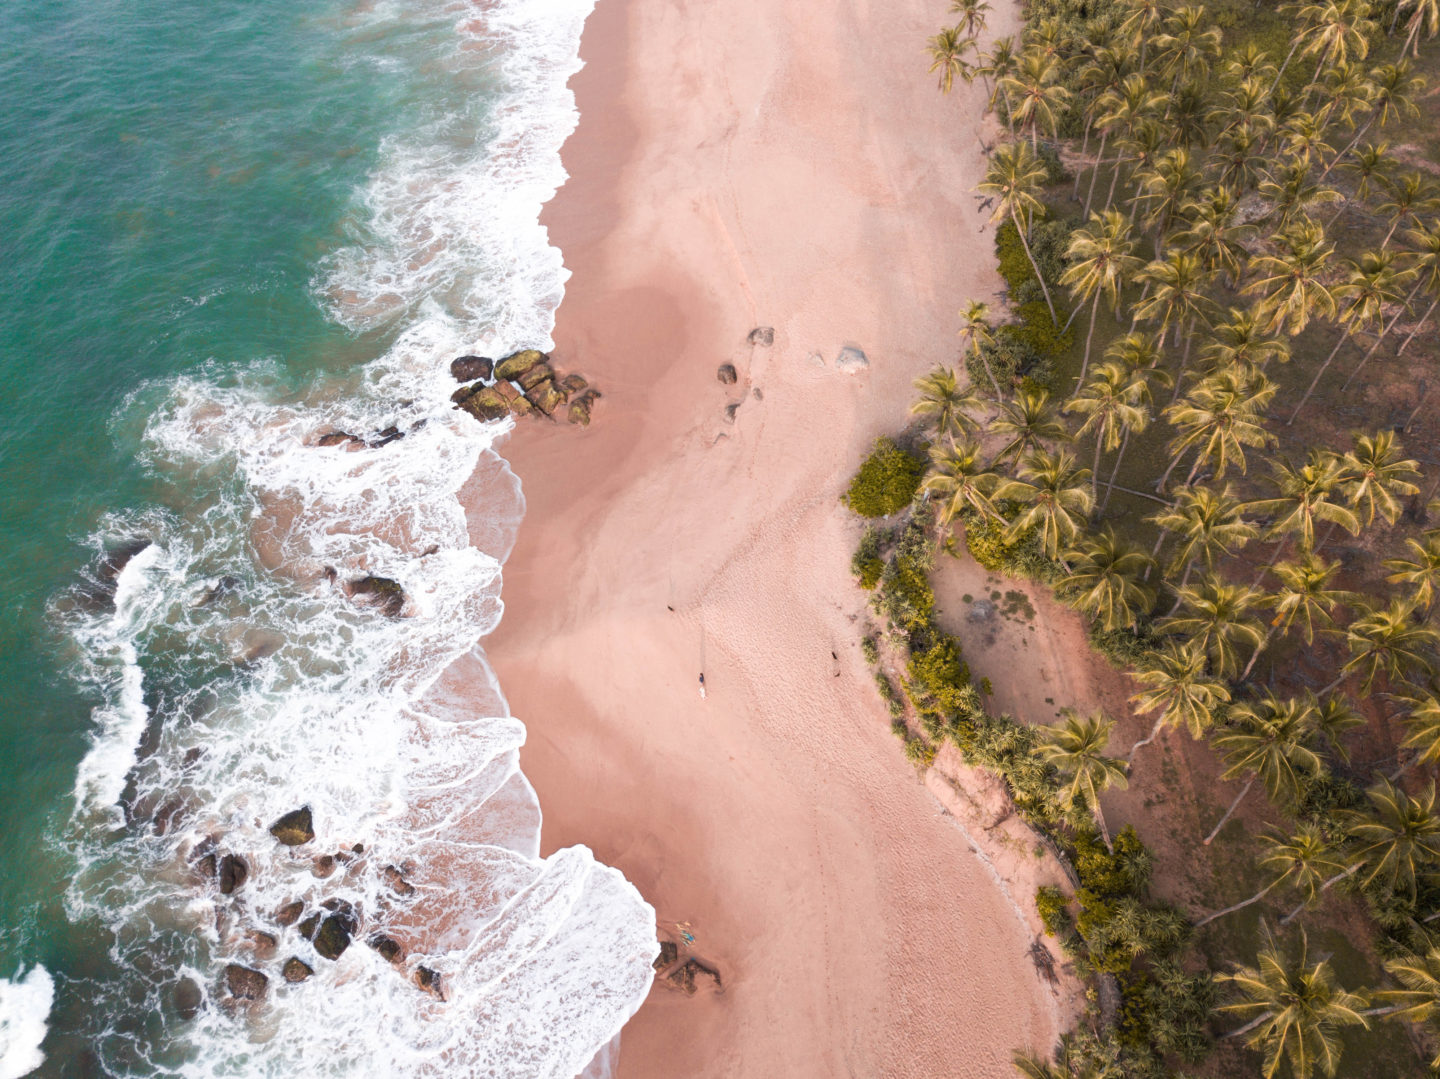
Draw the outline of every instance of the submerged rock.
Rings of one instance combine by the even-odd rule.
[[[271,835],[284,845],[291,846],[298,846],[315,838],[311,808],[307,805],[287,813],[273,823],[269,829]]]
[[[763,326],[751,330],[748,336],[748,344],[766,347],[773,346],[775,332],[773,327]]]
[[[319,879],[325,879],[333,875],[337,867],[337,860],[333,855],[326,854],[317,856],[313,861],[311,869],[312,875]]]
[[[313,940],[322,919],[323,915],[317,912],[312,914],[299,923],[298,930],[301,936],[308,940]]]
[[[717,378],[722,384],[729,385],[735,384],[738,380],[738,375],[735,366],[732,364],[726,363],[719,366],[717,370]]]
[[[392,579],[376,576],[368,576],[349,582],[348,589],[352,597],[370,597],[385,616],[398,617],[402,614],[406,601],[406,596],[400,583]]]
[[[381,933],[375,933],[368,938],[366,943],[384,959],[388,962],[394,963],[404,957],[403,949],[400,944],[391,938]]]
[[[281,973],[287,983],[298,983],[303,982],[313,975],[313,969],[297,957],[292,956],[283,964]]]
[[[382,876],[392,891],[399,896],[407,897],[415,894],[415,888],[404,877],[400,868],[389,864],[382,869]]]
[[[722,987],[720,974],[717,970],[702,963],[698,959],[691,958],[671,972],[668,976],[669,981],[688,995],[693,995],[697,988],[697,977],[709,977],[717,990]]]
[[[355,435],[342,431],[336,431],[320,436],[316,441],[316,445],[320,447],[332,447],[338,445],[354,443],[358,444],[363,441]]]
[[[227,990],[232,998],[239,1001],[258,1001],[265,996],[269,980],[262,972],[232,962],[225,967],[225,981]]]
[[[497,379],[518,379],[526,372],[537,364],[548,361],[548,356],[538,350],[526,349],[514,353],[502,360],[495,366],[494,374]]]
[[[264,959],[273,956],[278,946],[278,939],[273,935],[260,929],[251,929],[246,931],[245,938],[250,943],[258,957]]]
[[[179,1018],[185,1021],[193,1019],[203,1007],[203,991],[199,983],[190,977],[184,977],[175,986],[172,993],[172,1000],[175,1011]]]
[[[305,904],[303,900],[297,900],[280,907],[274,917],[275,922],[282,927],[287,927],[296,923],[305,909]]]
[[[399,430],[397,426],[391,425],[380,431],[373,440],[367,444],[372,448],[381,448],[393,442],[403,438],[405,434]]]
[[[453,360],[450,365],[450,374],[459,382],[467,382],[479,379],[482,380],[491,378],[494,367],[494,362],[491,358],[472,355],[466,355]]]
[[[312,943],[317,953],[323,957],[332,961],[337,960],[351,944],[351,934],[346,925],[346,921],[341,915],[333,914],[322,921],[314,936]]]
[[[152,545],[152,541],[147,538],[138,538],[125,541],[105,554],[97,570],[97,574],[100,579],[107,582],[114,583],[129,563],[135,557]]]
[[[230,895],[243,886],[249,875],[249,868],[244,859],[234,854],[227,853],[220,859],[218,867],[218,877],[221,894]]]
[[[740,402],[733,402],[726,405],[724,415],[726,422],[731,424],[735,423],[738,410],[740,406]]]

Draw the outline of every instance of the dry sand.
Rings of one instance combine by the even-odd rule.
[[[558,317],[556,364],[590,376],[605,392],[590,429],[525,423],[504,450],[524,484],[529,509],[505,576],[506,617],[487,647],[514,712],[530,726],[522,763],[544,806],[544,850],[582,842],[625,873],[657,908],[662,934],[689,923],[697,956],[721,970],[725,990],[688,996],[660,982],[622,1036],[621,1079],[687,1076],[1009,1077],[1014,1047],[1049,1050],[1074,1008],[1071,982],[1049,986],[1031,964],[1033,887],[1052,873],[1014,820],[1002,821],[934,772],[923,783],[901,754],[858,648],[866,609],[847,567],[858,529],[836,500],[870,441],[904,423],[912,378],[957,354],[958,307],[997,292],[991,232],[971,192],[983,173],[978,86],[939,96],[923,45],[948,17],[946,0],[837,5],[816,0],[600,0],[581,47],[588,66],[573,82],[583,119],[562,155],[572,178],[543,216],[574,274]],[[853,375],[835,368],[843,346],[863,348],[870,366]],[[774,326],[773,346],[746,343],[754,326]],[[716,367],[735,364],[740,383],[721,385]],[[1012,32],[1014,13],[999,10],[992,30]]]

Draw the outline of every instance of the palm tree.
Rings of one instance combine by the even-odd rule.
[[[1090,318],[1079,381],[1083,382],[1087,370],[1100,299],[1104,296],[1113,312],[1118,308],[1120,289],[1142,262],[1133,253],[1135,246],[1129,222],[1117,210],[1108,210],[1100,215],[1092,215],[1087,226],[1075,230],[1071,235],[1067,251],[1068,266],[1062,274],[1059,283],[1069,288],[1078,312],[1085,301],[1091,300]]]
[[[1057,128],[1060,116],[1070,103],[1072,94],[1059,80],[1061,73],[1059,62],[1034,48],[1027,48],[1022,54],[1015,73],[1007,77],[1006,90],[1015,97],[1014,116],[1030,132],[1031,150],[1038,152],[1038,128],[1043,125],[1053,135]]]
[[[1126,76],[1119,88],[1106,91],[1096,103],[1097,123],[1101,131],[1101,143],[1096,164],[1093,170],[1083,214],[1087,220],[1090,215],[1096,178],[1105,162],[1106,145],[1111,133],[1130,131],[1144,120],[1160,111],[1164,104],[1164,96],[1151,87],[1142,74],[1134,73]],[[1117,176],[1123,155],[1117,155],[1113,165]],[[1111,193],[1115,189],[1112,178]],[[1106,210],[1110,204],[1107,198]]]
[[[1113,845],[1098,798],[1106,789],[1127,787],[1126,766],[1120,759],[1105,756],[1104,751],[1115,723],[1099,712],[1083,718],[1071,711],[1060,725],[1038,728],[1041,741],[1036,751],[1044,762],[1054,766],[1066,784],[1059,796],[1067,809],[1091,812],[1108,850],[1113,854]]]
[[[1209,187],[1182,207],[1181,216],[1182,226],[1172,238],[1172,244],[1181,251],[1198,257],[1206,272],[1215,273],[1223,271],[1232,287],[1239,281],[1243,264],[1250,257],[1241,239],[1253,228],[1250,224],[1235,221],[1239,200],[1227,186]]]
[[[1191,5],[1175,9],[1164,20],[1164,31],[1154,41],[1162,69],[1175,75],[1169,92],[1174,93],[1182,78],[1189,78],[1209,65],[1220,54],[1221,34],[1219,29],[1207,26],[1208,19],[1203,5]]]
[[[1413,601],[1392,600],[1385,609],[1362,606],[1363,614],[1346,629],[1346,641],[1352,655],[1342,667],[1340,674],[1323,692],[1328,692],[1353,671],[1363,672],[1362,692],[1368,693],[1376,677],[1383,673],[1393,681],[1415,672],[1434,674],[1434,667],[1430,655],[1440,637],[1435,630],[1415,621]]]
[[[1341,151],[1322,174],[1322,178],[1353,150],[1377,122],[1384,128],[1393,119],[1419,116],[1419,108],[1415,99],[1426,86],[1423,77],[1413,75],[1410,62],[1402,58],[1396,63],[1383,63],[1371,69],[1369,75],[1370,113],[1351,140]]]
[[[1272,205],[1267,219],[1281,229],[1306,216],[1314,209],[1325,203],[1339,201],[1340,193],[1311,180],[1309,156],[1329,148],[1318,137],[1311,118],[1312,127],[1287,131],[1288,140],[1300,147],[1304,156],[1291,158],[1275,166],[1258,187],[1258,193]]]
[[[1297,536],[1302,552],[1317,551],[1315,530],[1317,522],[1337,524],[1353,534],[1359,531],[1359,521],[1355,514],[1335,499],[1347,474],[1344,463],[1338,454],[1312,449],[1303,465],[1297,467],[1284,458],[1272,463],[1275,497],[1256,501],[1249,508],[1256,513],[1276,516],[1267,538],[1281,538],[1282,546],[1277,546],[1276,559],[1283,546],[1283,536]]]
[[[985,29],[988,14],[992,6],[985,0],[952,0],[951,13],[961,16],[957,27],[965,36],[973,38]]]
[[[1081,414],[1086,418],[1074,434],[1076,438],[1093,436],[1095,445],[1091,476],[1092,502],[1096,497],[1101,450],[1113,452],[1119,448],[1123,437],[1146,428],[1149,418],[1148,399],[1149,393],[1148,382],[1143,373],[1127,369],[1118,362],[1108,361],[1098,367],[1075,398],[1066,403],[1063,411]]]
[[[1349,763],[1350,756],[1342,741],[1344,734],[1367,725],[1365,718],[1359,714],[1344,695],[1333,694],[1315,703],[1316,714],[1315,723],[1317,731],[1331,752],[1343,763]]]
[[[1198,738],[1214,723],[1217,710],[1231,698],[1224,684],[1206,673],[1205,653],[1192,645],[1178,645],[1172,642],[1153,654],[1132,676],[1144,689],[1129,699],[1139,713],[1159,713],[1149,735],[1132,746],[1129,757],[1132,762],[1138,749],[1152,742],[1163,729],[1185,725],[1193,737]]]
[[[1031,250],[1028,238],[1030,223],[1036,213],[1044,213],[1044,206],[1038,195],[1046,176],[1046,168],[1030,147],[1022,142],[1005,144],[997,149],[991,158],[985,181],[976,189],[996,200],[992,221],[1009,218],[1016,229],[1023,248],[1041,288],[1054,325],[1058,328],[1059,324],[1046,282]]]
[[[1044,549],[1049,557],[1056,558],[1062,545],[1070,545],[1080,530],[1080,523],[1091,512],[1093,501],[1088,486],[1089,470],[1075,467],[1074,455],[1062,450],[1053,455],[1043,450],[1036,450],[1021,460],[1017,479],[1006,481],[995,493],[995,498],[1019,502],[1024,507],[1010,525],[1008,534],[1011,541],[1031,529],[1039,529]]]
[[[1440,948],[1432,947],[1424,956],[1412,955],[1389,959],[1384,962],[1384,969],[1401,983],[1402,988],[1378,990],[1375,994],[1376,999],[1393,1005],[1390,1011],[1398,1017],[1413,1023],[1430,1023],[1440,1012]],[[1440,1051],[1428,1063],[1432,1071],[1440,1070]]]
[[[937,366],[926,375],[915,380],[914,386],[920,395],[910,408],[911,415],[926,417],[938,437],[972,434],[978,430],[978,425],[972,414],[982,409],[982,403],[969,386],[962,387],[954,370],[947,367]]]
[[[951,437],[930,446],[930,471],[922,486],[924,491],[942,496],[937,520],[946,527],[965,509],[970,508],[984,517],[999,518],[990,497],[1000,478],[982,465],[980,448],[973,440],[957,444]]]
[[[1341,302],[1335,318],[1345,331],[1318,370],[1286,425],[1292,425],[1342,346],[1353,338],[1355,334],[1380,319],[1387,304],[1398,302],[1403,295],[1406,277],[1395,265],[1395,253],[1382,251],[1363,255],[1359,263],[1352,263],[1347,280],[1331,289],[1332,299]]]
[[[1407,9],[1412,12],[1406,24],[1408,31],[1406,42],[1402,49],[1402,55],[1408,50],[1413,50],[1413,55],[1418,59],[1418,34],[1423,27],[1428,39],[1433,39],[1440,30],[1440,0],[1400,0],[1396,8],[1396,16]]]
[[[1440,760],[1440,702],[1433,693],[1423,693],[1402,697],[1400,702],[1407,708],[1400,720],[1407,734],[1399,748],[1414,750],[1414,755],[1390,777],[1392,781],[1417,764],[1433,764]]]
[[[1383,181],[1388,175],[1394,161],[1389,156],[1389,143],[1369,144],[1357,152],[1353,159],[1340,166],[1357,177],[1353,200],[1362,204],[1374,183]],[[1326,224],[1327,230],[1332,228],[1350,205],[1350,200],[1341,200],[1339,208]],[[1340,164],[1341,157],[1337,157],[1332,168]]]
[[[1413,218],[1417,225],[1421,214],[1433,213],[1440,203],[1435,194],[1433,183],[1418,172],[1412,171],[1405,174],[1397,181],[1387,181],[1385,185],[1390,194],[1391,198],[1378,209],[1392,220],[1390,228],[1382,242],[1382,250],[1387,247],[1397,230],[1408,220]]]
[[[1200,178],[1200,174],[1192,163],[1190,151],[1182,146],[1167,151],[1161,155],[1142,179],[1137,197],[1145,203],[1145,223],[1153,232],[1156,258],[1164,258],[1165,237],[1173,222],[1179,219],[1185,207],[1190,205],[1192,196]]]
[[[1335,1076],[1341,1052],[1339,1029],[1348,1026],[1369,1026],[1360,1010],[1365,1006],[1364,996],[1340,988],[1327,959],[1311,965],[1308,958],[1308,941],[1302,932],[1299,956],[1292,966],[1276,951],[1273,941],[1259,953],[1255,967],[1241,966],[1222,978],[1232,983],[1246,999],[1220,1008],[1250,1019],[1243,1027],[1222,1036],[1226,1039],[1251,1034],[1246,1045],[1264,1052],[1263,1079],[1275,1079],[1283,1059],[1289,1061],[1294,1079],[1310,1079],[1317,1067],[1327,1076]]]
[[[1177,250],[1170,252],[1166,259],[1153,261],[1146,266],[1140,275],[1150,290],[1147,296],[1134,306],[1135,319],[1158,322],[1157,338],[1163,339],[1172,327],[1177,341],[1183,333],[1185,341],[1180,367],[1176,375],[1177,395],[1180,387],[1180,379],[1186,369],[1197,323],[1209,324],[1214,306],[1204,291],[1209,287],[1210,277],[1196,255]]]
[[[985,370],[994,390],[997,404],[1001,401],[1003,395],[988,360],[984,353],[984,346],[994,344],[994,337],[988,320],[989,312],[989,305],[983,302],[971,300],[960,313],[965,324],[959,332],[968,338],[971,354]]]
[[[1005,86],[1005,79],[1016,71],[1017,62],[1013,36],[1003,36],[995,40],[989,53],[981,56],[982,63],[977,67],[977,73],[994,81],[988,104],[988,110],[996,110],[997,102],[1004,105],[1006,123],[1013,135],[1013,113]]]
[[[1045,443],[1066,440],[1069,432],[1057,418],[1048,390],[1022,387],[1013,401],[1002,403],[998,415],[990,424],[990,432],[1009,439],[995,455],[994,465],[1013,454],[1017,461],[1044,448]]]
[[[1231,463],[1244,473],[1246,469],[1245,449],[1272,445],[1276,438],[1264,427],[1263,414],[1275,395],[1276,385],[1257,372],[1248,375],[1232,370],[1204,378],[1189,391],[1183,400],[1166,408],[1164,415],[1181,433],[1169,443],[1170,463],[1155,486],[1157,491],[1163,491],[1171,473],[1191,448],[1197,450],[1186,483],[1192,482],[1202,464],[1208,461],[1215,465],[1215,477],[1220,480]]]
[[[1208,575],[1198,587],[1182,587],[1178,589],[1178,604],[1186,608],[1186,614],[1164,618],[1156,625],[1161,633],[1181,636],[1208,656],[1212,671],[1221,678],[1229,678],[1239,667],[1239,647],[1254,651],[1263,638],[1260,622],[1251,615],[1260,597],[1260,592],[1247,586],[1230,584],[1213,575]]]
[[[1364,59],[1368,53],[1370,32],[1374,29],[1374,22],[1365,16],[1369,5],[1363,0],[1333,0],[1320,6],[1307,41],[1300,52],[1302,56],[1317,55],[1319,60],[1310,82],[1317,82],[1326,67],[1349,59],[1352,55],[1358,59]]]
[[[1260,293],[1260,309],[1267,319],[1266,329],[1282,328],[1292,335],[1300,333],[1312,318],[1334,318],[1338,309],[1335,299],[1324,281],[1335,248],[1326,240],[1322,226],[1306,218],[1302,218],[1281,231],[1276,238],[1281,251],[1277,254],[1256,256],[1249,265],[1254,278],[1242,291]]]
[[[1371,805],[1369,813],[1355,813],[1349,831],[1354,844],[1353,861],[1368,871],[1360,882],[1362,888],[1380,884],[1395,893],[1405,892],[1414,903],[1418,877],[1440,862],[1440,819],[1435,813],[1436,792],[1433,782],[1417,797],[1412,797],[1388,780],[1382,780],[1367,792]]]
[[[1242,682],[1248,678],[1255,662],[1277,632],[1288,632],[1293,625],[1301,625],[1306,645],[1313,644],[1316,622],[1324,628],[1332,627],[1334,610],[1343,603],[1353,601],[1353,593],[1332,587],[1333,580],[1339,569],[1339,562],[1328,562],[1313,552],[1306,552],[1294,561],[1279,562],[1270,568],[1279,581],[1278,589],[1260,601],[1275,611],[1263,640],[1239,676]]]
[[[1421,250],[1412,255],[1412,267],[1419,275],[1417,285],[1433,299],[1422,317],[1396,351],[1397,356],[1403,353],[1417,334],[1430,320],[1440,300],[1440,219],[1431,221],[1429,226],[1418,226],[1404,235]]]
[[[1227,767],[1221,778],[1227,780],[1248,774],[1250,778],[1204,842],[1208,846],[1259,778],[1272,802],[1290,806],[1299,800],[1305,777],[1323,772],[1325,764],[1315,748],[1316,712],[1313,701],[1302,698],[1281,699],[1268,692],[1260,699],[1231,705],[1229,725],[1212,739],[1213,747],[1224,756]]]
[[[1440,535],[1431,533],[1425,536],[1422,542],[1411,538],[1405,541],[1411,553],[1412,558],[1393,558],[1384,560],[1383,566],[1392,571],[1386,579],[1390,582],[1404,585],[1410,590],[1417,605],[1425,610],[1428,621],[1440,584]]]
[[[1418,461],[1401,457],[1401,446],[1393,430],[1384,429],[1371,436],[1357,433],[1352,436],[1354,449],[1345,455],[1345,463],[1350,474],[1345,483],[1348,499],[1352,507],[1364,512],[1363,524],[1373,524],[1377,514],[1392,525],[1404,511],[1399,498],[1418,494],[1419,489],[1410,479],[1419,478]]]
[[[1167,568],[1167,574],[1172,577],[1183,567],[1180,587],[1184,587],[1197,560],[1209,573],[1214,571],[1216,557],[1239,549],[1258,536],[1258,529],[1241,515],[1244,507],[1233,495],[1229,484],[1218,490],[1204,486],[1182,488],[1173,505],[1148,518],[1162,530],[1162,536],[1173,533],[1179,541]]]
[[[1118,91],[1130,69],[1133,58],[1133,49],[1123,41],[1096,48],[1078,74],[1079,95],[1084,103],[1079,110],[1082,123],[1082,144],[1079,157],[1083,160],[1087,157],[1089,140],[1094,129],[1097,111],[1104,93]],[[1071,201],[1078,201],[1079,187],[1084,170],[1076,167]]]
[[[1285,338],[1271,335],[1264,328],[1264,320],[1255,306],[1247,309],[1233,307],[1229,309],[1227,318],[1213,326],[1210,341],[1202,351],[1202,358],[1209,367],[1211,374],[1219,374],[1231,367],[1240,367],[1242,376],[1253,372],[1262,373],[1271,361],[1286,363],[1290,358],[1290,346]]]
[[[1062,584],[1065,590],[1072,593],[1071,603],[1097,621],[1105,632],[1133,626],[1137,618],[1149,610],[1154,600],[1153,594],[1142,581],[1152,561],[1135,546],[1118,538],[1107,525],[1100,533],[1083,541],[1079,547],[1066,551],[1064,556],[1073,568]]]
[[[1267,849],[1257,861],[1260,866],[1277,874],[1266,885],[1247,899],[1211,914],[1195,923],[1195,928],[1200,928],[1226,915],[1248,907],[1259,901],[1276,888],[1288,883],[1313,898],[1328,875],[1345,869],[1333,846],[1319,827],[1311,823],[1301,823],[1293,835],[1261,835],[1260,839]],[[1229,817],[1229,812],[1204,842],[1208,845]]]
[[[962,76],[967,66],[964,56],[975,44],[973,37],[963,34],[960,26],[943,29],[928,40],[927,47],[931,57],[930,73],[939,72],[938,86],[942,93],[948,94],[952,88],[956,75]]]

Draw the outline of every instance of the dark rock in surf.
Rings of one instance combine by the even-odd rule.
[[[398,942],[381,933],[374,933],[365,942],[385,960],[392,963],[402,959],[404,955],[403,950]]]
[[[262,972],[234,963],[227,965],[225,969],[225,983],[231,998],[238,1001],[257,1001],[263,999],[267,991],[268,979]]]
[[[351,944],[351,933],[346,927],[346,919],[338,914],[332,914],[321,923],[313,938],[312,943],[317,953],[323,957],[332,961],[337,960]]]
[[[500,361],[495,367],[494,374],[497,379],[518,379],[527,371],[539,363],[548,361],[548,356],[542,352],[532,349],[526,349],[514,353]]]
[[[199,983],[189,977],[184,977],[175,985],[172,995],[172,1001],[176,1014],[181,1020],[188,1021],[197,1016],[203,1005],[203,991]]]
[[[654,970],[658,972],[663,970],[675,962],[678,957],[678,946],[674,941],[660,941],[660,952],[652,964]]]
[[[382,868],[382,875],[390,889],[396,894],[403,897],[407,897],[415,894],[415,888],[404,877],[401,870],[397,866],[389,865]]]
[[[334,856],[326,854],[318,856],[313,860],[311,872],[318,879],[326,879],[336,871],[337,863]]]
[[[215,854],[211,853],[203,856],[196,862],[196,870],[203,880],[210,881],[214,880],[217,875],[218,867],[218,860]]]
[[[263,959],[273,957],[278,946],[278,939],[270,933],[257,929],[246,930],[245,938],[250,944],[258,957]]]
[[[184,801],[177,795],[163,803],[156,812],[153,820],[152,827],[156,836],[164,836],[175,826],[182,822],[185,807]]]
[[[361,443],[361,439],[354,435],[343,431],[336,431],[320,436],[316,441],[317,447],[331,447],[344,444]]]
[[[773,345],[775,332],[773,327],[763,326],[765,327],[757,327],[750,332],[747,339],[749,344],[769,347]]]
[[[733,364],[726,363],[719,366],[717,370],[717,378],[723,385],[734,385],[738,380],[738,374],[736,369]]]
[[[405,434],[399,430],[397,426],[392,425],[379,432],[368,444],[372,448],[381,448],[393,442],[403,438]]]
[[[491,422],[505,417],[509,411],[508,400],[495,388],[484,388],[466,397],[459,405],[461,409],[481,422]]]
[[[297,846],[315,839],[313,825],[312,812],[309,806],[305,806],[288,812],[274,822],[269,829],[271,835],[281,843],[288,846]]]
[[[245,860],[236,855],[227,853],[220,860],[218,868],[218,877],[221,894],[230,895],[243,886],[249,875],[249,868]]]
[[[407,599],[402,587],[396,580],[377,576],[367,576],[350,582],[348,588],[352,596],[370,598],[385,616],[398,618],[402,613]]]
[[[303,900],[296,900],[281,907],[275,914],[275,922],[282,927],[288,927],[296,923],[305,909],[305,904]]]
[[[359,916],[355,908],[349,901],[339,898],[331,898],[322,903],[323,908],[331,912],[338,919],[346,932],[353,935],[357,931],[360,921]]]
[[[241,579],[228,575],[220,577],[213,585],[208,586],[193,605],[202,608],[208,606],[220,598],[238,591],[242,585]]]
[[[418,966],[414,976],[415,984],[423,991],[442,1001],[446,1000],[442,976],[438,972],[423,966]]]
[[[300,983],[305,981],[315,973],[312,968],[297,957],[292,956],[283,964],[281,972],[283,977],[287,983]]]
[[[152,545],[152,541],[145,538],[137,538],[124,542],[105,554],[97,570],[97,575],[101,580],[114,583],[131,560]]]
[[[494,370],[494,362],[491,358],[472,355],[466,355],[453,360],[450,365],[450,374],[459,382],[468,382],[476,380],[487,380],[491,378]]]
[[[313,940],[314,937],[323,917],[321,913],[313,913],[298,924],[298,933],[307,940]]]
[[[451,395],[450,400],[457,405],[461,405],[468,397],[484,388],[484,384],[478,382],[471,385],[462,386]]]

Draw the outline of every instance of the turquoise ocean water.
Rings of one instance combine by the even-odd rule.
[[[546,343],[565,275],[535,216],[560,179],[557,147],[575,120],[567,90],[587,0],[391,3],[20,0],[0,7],[0,603],[0,1075],[427,1075],[573,1076],[610,1041],[648,989],[654,915],[629,885],[580,849],[538,859],[539,810],[515,760],[522,735],[473,644],[500,616],[500,566],[524,505],[486,430],[448,408],[450,357]],[[332,963],[274,913],[297,899],[317,911],[348,911],[356,942]],[[485,550],[469,547],[454,490],[479,463],[490,477]],[[400,580],[409,597],[404,618],[390,618],[347,595],[343,583],[371,574]],[[304,849],[276,848],[267,824],[302,803],[313,810],[317,839]],[[231,962],[267,975],[264,1001],[235,1006],[224,973]],[[405,439],[352,452],[313,444],[327,430],[371,436],[394,424]],[[241,858],[249,879],[221,895],[204,857]],[[360,940],[377,931],[403,943],[405,957],[391,964]],[[292,954],[317,970],[311,981],[290,986],[278,971]],[[419,966],[442,976],[445,1001],[414,987]],[[439,673],[463,654],[467,695]],[[325,851],[344,855],[337,873],[315,863]]]

